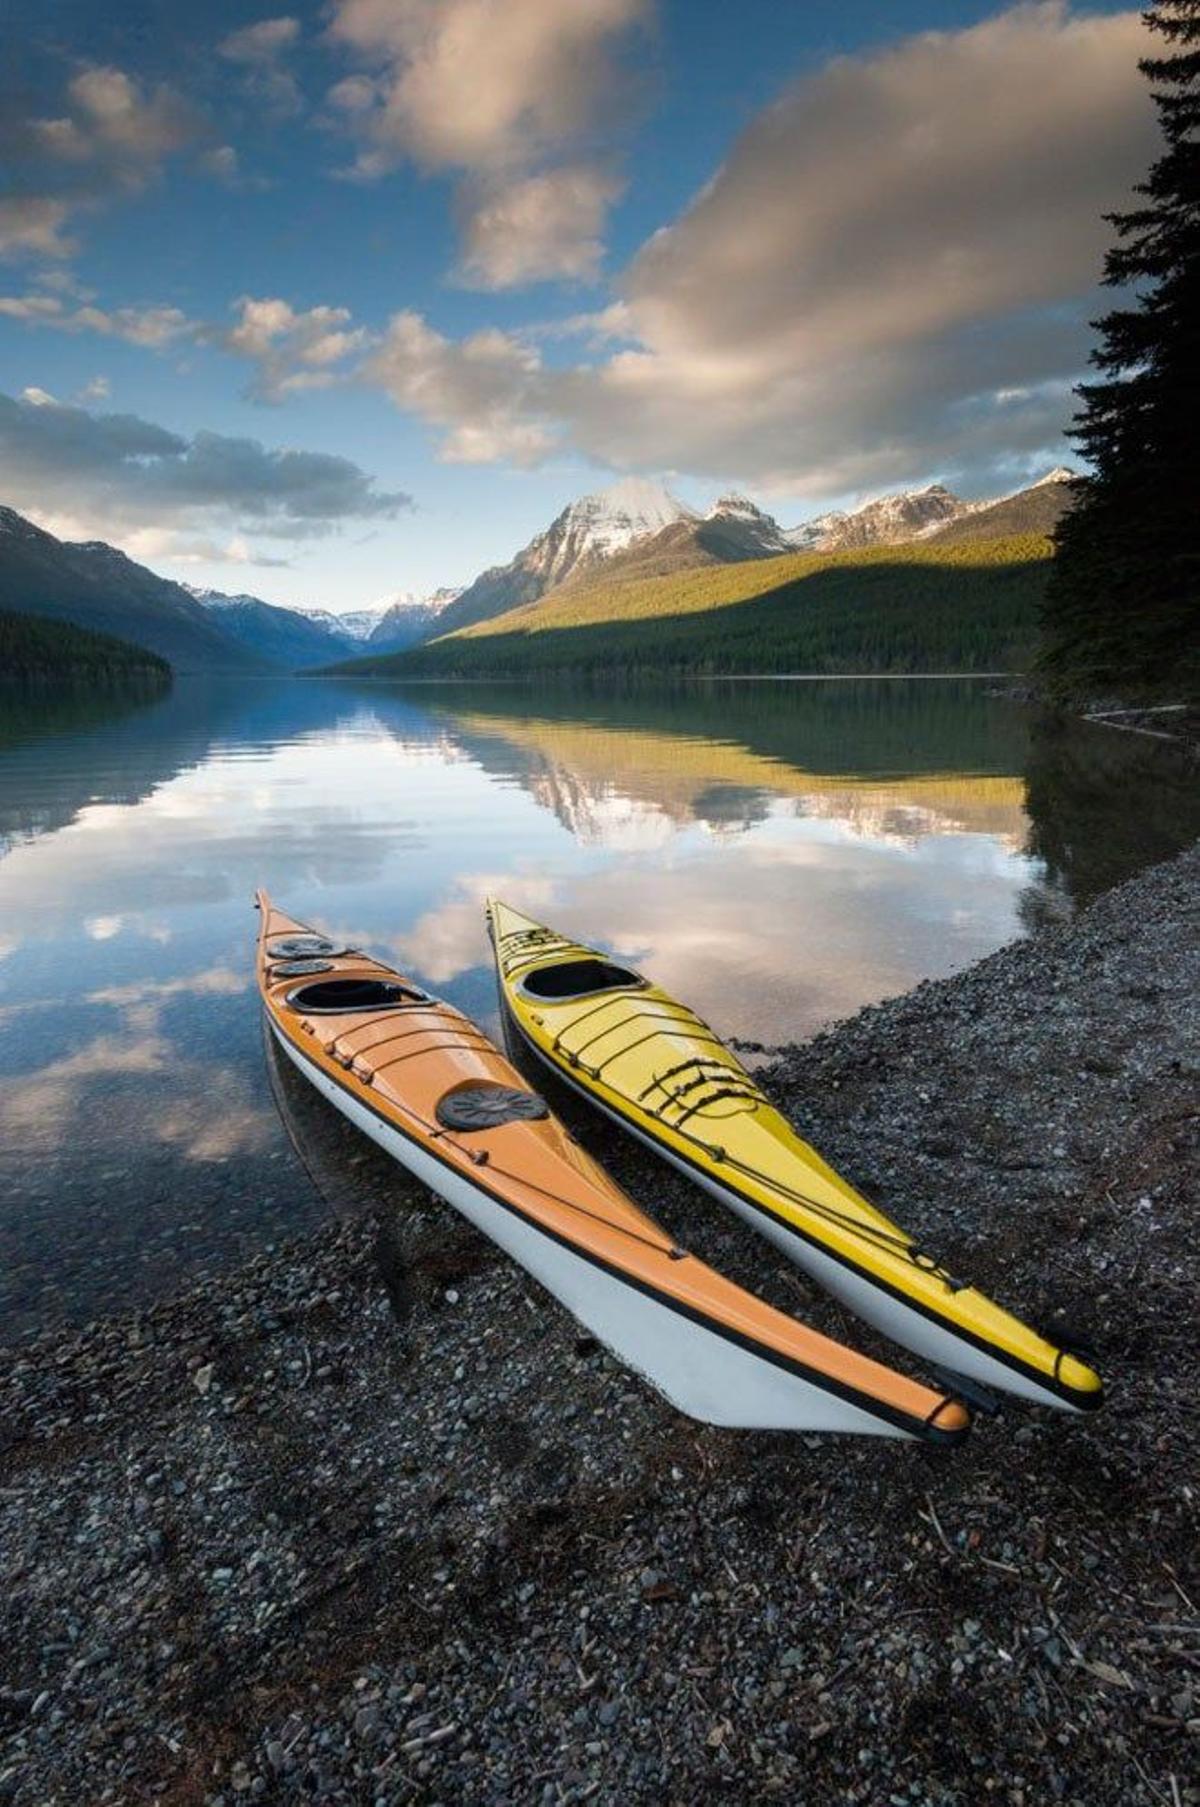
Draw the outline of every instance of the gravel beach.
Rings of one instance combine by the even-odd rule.
[[[761,1079],[817,1146],[951,1265],[1040,1323],[1068,1322],[1092,1344],[1110,1399],[1086,1420],[1009,1404],[958,1449],[723,1432],[688,1422],[611,1359],[515,1267],[429,1196],[405,1190],[369,1148],[319,1108],[313,1138],[333,1137],[362,1205],[355,1214],[148,1309],[0,1350],[0,1801],[17,1804],[293,1802],[494,1804],[749,1801],[1183,1807],[1198,1801],[1200,1598],[1194,1567],[1197,1474],[1195,1212],[1200,1143],[1200,848],[960,975],[867,1010],[804,1046],[770,1051]],[[591,1150],[690,1247],[810,1322],[902,1364],[715,1204],[598,1120],[563,1109]]]

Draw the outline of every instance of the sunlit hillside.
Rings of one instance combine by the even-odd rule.
[[[555,593],[402,655],[344,665],[342,671],[381,676],[514,675],[543,671],[890,672],[1013,670],[1022,668],[1032,644],[1052,548],[1044,537],[1022,536],[965,546],[908,545],[831,554],[796,554],[647,578],[612,578]]]

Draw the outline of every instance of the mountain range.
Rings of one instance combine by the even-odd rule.
[[[426,597],[411,592],[394,594],[372,608],[343,615],[320,609],[296,609],[269,603],[248,594],[229,595],[209,589],[186,588],[219,624],[221,630],[247,651],[291,672],[315,669],[363,653],[381,654],[400,651],[430,636],[442,613],[460,592],[446,588]]]
[[[428,636],[457,591],[441,590],[428,597],[394,592],[373,608],[343,617],[326,611],[287,608],[247,594],[230,595],[165,579],[104,542],[67,542],[42,529],[11,508],[0,506],[0,608],[68,623],[122,639],[166,658],[177,673],[244,674],[314,669],[368,651],[381,654],[399,651]]]
[[[487,569],[442,614],[436,626],[440,637],[597,578],[658,577],[686,569],[783,555],[793,551],[838,552],[937,538],[954,530],[956,543],[1030,532],[1049,533],[1066,504],[1071,472],[1059,467],[1030,488],[993,502],[966,501],[940,484],[879,498],[852,512],[828,512],[789,530],[743,495],[726,493],[703,515],[678,499],[661,483],[633,477],[571,503],[505,565]]]
[[[396,653],[531,604],[603,581],[652,580],[688,570],[778,558],[797,551],[842,552],[924,541],[955,546],[1021,534],[1048,535],[1068,503],[1071,473],[1061,467],[1023,491],[991,501],[965,501],[940,484],[880,498],[855,511],[827,513],[788,529],[743,495],[725,494],[703,513],[678,500],[661,482],[632,477],[574,501],[505,565],[490,567],[463,591],[394,592],[369,609],[339,615],[319,608],[289,608],[249,595],[198,589],[159,576],[103,542],[64,543],[9,508],[0,507],[0,606],[64,620],[130,640],[166,657],[178,672],[294,671],[327,668],[350,659]]]

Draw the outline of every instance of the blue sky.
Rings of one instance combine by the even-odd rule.
[[[464,582],[517,548],[570,498],[629,469],[660,474],[696,503],[736,486],[791,523],[821,509],[936,478],[980,495],[1006,489],[1062,460],[1070,387],[1083,368],[1106,232],[1099,215],[1125,202],[1155,146],[1136,13],[1106,6],[822,3],[784,6],[769,0],[340,0],[279,12],[226,0],[40,4],[5,8],[0,267],[0,498],[69,537],[105,536],[169,575],[284,601],[350,608],[393,591]]]

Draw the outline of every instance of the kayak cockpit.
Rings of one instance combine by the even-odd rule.
[[[637,973],[601,958],[590,957],[554,963],[534,970],[521,979],[521,989],[530,997],[548,1002],[576,1000],[612,991],[644,988],[647,982]]]
[[[300,986],[287,993],[286,1003],[294,1010],[309,1015],[343,1014],[385,1010],[430,1003],[428,994],[394,980],[367,976],[323,978]]]

